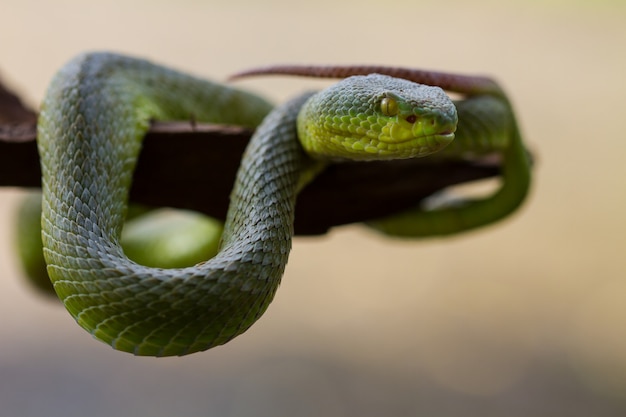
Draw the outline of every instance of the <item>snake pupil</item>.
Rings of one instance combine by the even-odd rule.
[[[384,97],[381,102],[381,109],[382,113],[386,116],[394,116],[398,114],[398,104],[396,100],[392,98],[388,97]]]

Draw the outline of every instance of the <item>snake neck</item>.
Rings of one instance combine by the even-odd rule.
[[[305,94],[275,109],[260,125],[246,150],[230,197],[231,201],[227,215],[221,246],[225,248],[245,242],[259,246],[259,240],[264,241],[270,238],[278,240],[282,243],[292,242],[295,199],[300,190],[311,181],[323,166],[317,164],[307,157],[298,142],[295,122],[300,108],[311,94]],[[285,246],[281,253],[289,249]]]

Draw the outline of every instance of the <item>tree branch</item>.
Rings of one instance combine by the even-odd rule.
[[[394,213],[418,204],[420,200],[448,186],[498,175],[500,170],[498,160],[444,162],[425,159],[400,160],[402,161],[333,164],[302,191],[297,200],[295,234],[324,234],[333,226],[369,220]],[[133,202],[156,206],[166,206],[196,210],[224,220],[227,209],[230,192],[241,157],[252,132],[241,127],[180,122],[153,124],[145,139],[134,176],[130,197]],[[23,187],[40,187],[41,174],[36,144],[36,113],[24,106],[19,98],[0,83],[0,186]]]

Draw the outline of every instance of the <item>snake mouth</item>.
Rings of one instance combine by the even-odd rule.
[[[438,149],[435,151],[438,151],[446,147],[454,140],[455,136],[455,132],[453,131],[446,131],[435,135],[434,141],[438,144]]]
[[[381,131],[377,138],[381,142],[391,145],[407,146],[411,146],[412,143],[419,144],[427,143],[433,145],[438,142],[446,144],[453,140],[457,125],[457,119],[443,115],[417,118],[414,114],[404,117],[390,120],[386,125],[382,127]]]
[[[433,141],[440,142],[444,144],[447,144],[453,140],[455,136],[455,129],[451,128],[439,132],[429,133],[424,133],[420,135],[411,136],[403,137],[393,137],[381,135],[377,138],[379,142],[385,143],[391,145],[401,145],[410,143],[418,141]]]
[[[451,141],[454,139],[455,135],[455,131],[453,130],[447,130],[445,131],[444,131],[435,135],[434,136],[439,138],[443,140]]]
[[[454,140],[455,136],[455,131],[443,131],[443,132],[425,136],[422,141],[426,143],[426,147],[430,149],[432,153],[433,152],[437,152],[450,144]]]
[[[455,139],[455,131],[447,130],[439,133],[424,135],[415,137],[401,141],[396,140],[391,142],[378,139],[377,143],[373,142],[371,147],[366,147],[365,152],[371,154],[376,154],[378,159],[404,159],[418,157],[424,157],[438,152],[445,148]]]

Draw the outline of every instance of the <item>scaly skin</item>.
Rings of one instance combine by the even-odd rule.
[[[225,343],[246,330],[263,314],[274,296],[287,262],[291,244],[295,198],[310,162],[297,140],[296,123],[298,112],[310,94],[299,97],[272,111],[266,102],[247,93],[197,79],[139,60],[108,54],[90,54],[76,58],[60,71],[49,88],[40,113],[38,145],[42,167],[43,211],[42,222],[44,254],[55,291],[80,325],[97,338],[117,349],[140,355],[166,356],[187,354]],[[127,206],[128,192],[141,141],[152,119],[168,120],[191,118],[201,121],[254,125],[262,120],[243,157],[232,194],[220,250],[214,258],[193,267],[177,269],[148,268],[131,261],[125,256],[119,243]],[[449,141],[456,122],[454,104],[437,88],[418,88],[413,95],[410,83],[385,80],[389,87],[400,86],[403,91],[393,92],[395,103],[372,101],[363,89],[350,98],[354,106],[380,113],[387,118],[401,116],[403,124],[426,123],[415,130],[420,137],[425,134],[430,138],[413,141],[421,148],[408,152],[417,156],[438,148]],[[417,107],[414,119],[404,112],[407,106],[413,108],[426,95],[429,111]],[[347,79],[332,91],[320,93],[324,95],[350,90],[353,80]],[[362,149],[354,149],[359,160],[372,155],[365,143]],[[364,97],[368,104],[362,108],[355,100]],[[373,131],[368,136],[381,136]],[[333,106],[325,110],[333,114]]]

